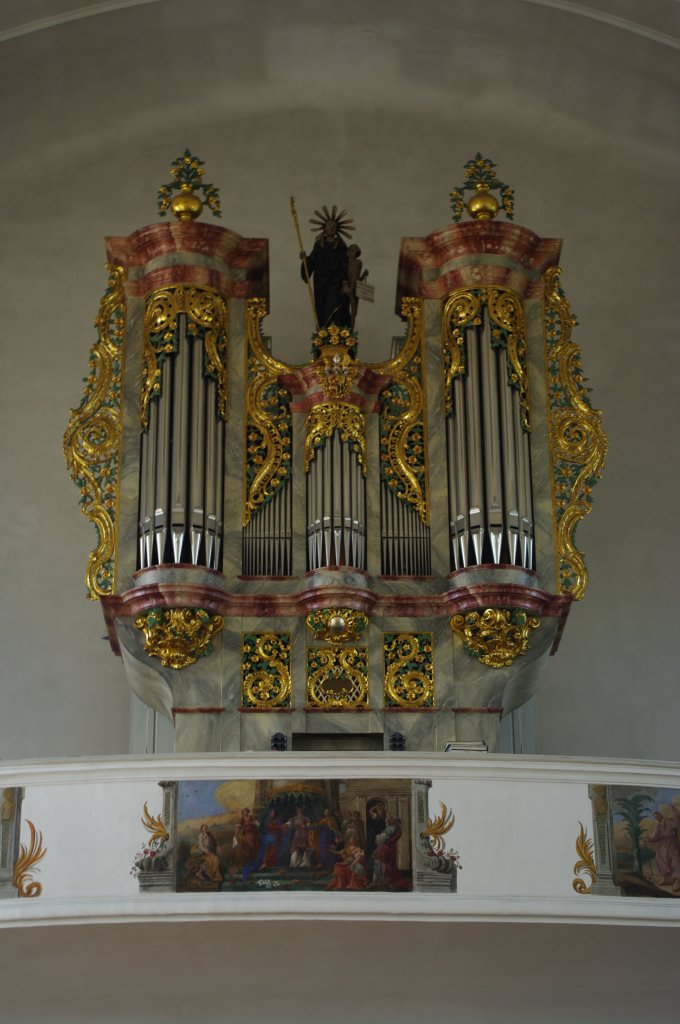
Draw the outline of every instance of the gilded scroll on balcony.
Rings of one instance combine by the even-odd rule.
[[[556,555],[560,590],[576,599],[583,598],[587,585],[587,573],[582,553],[575,547],[575,533],[578,523],[591,509],[593,487],[603,471],[607,447],[607,437],[602,427],[601,414],[591,406],[581,364],[580,348],[571,340],[571,329],[577,322],[559,285],[561,270],[555,267],[547,270],[544,279],[544,310],[546,357],[548,377],[549,444],[552,467]]]
[[[540,619],[516,608],[488,608],[481,612],[474,611],[453,616],[450,622],[451,627],[461,638],[466,651],[485,665],[497,669],[510,666],[516,658],[526,653],[529,647],[530,631],[540,626]]]
[[[182,669],[211,653],[213,639],[223,629],[223,618],[219,615],[212,615],[203,608],[155,608],[133,620],[135,627],[145,633],[144,651],[151,656],[159,658],[163,666],[174,669]]]
[[[291,634],[263,633],[261,634],[242,634],[242,683],[241,704],[242,708],[263,709],[271,709],[289,707],[291,699]]]
[[[96,600],[115,591],[118,503],[118,483],[122,422],[121,415],[123,360],[123,346],[126,322],[125,273],[121,266],[107,265],[109,276],[107,289],[102,299],[95,324],[98,331],[98,339],[91,349],[88,374],[80,407],[72,411],[63,441],[63,452],[71,476],[81,491],[81,510],[95,525],[98,535],[98,545],[90,555],[86,572],[89,599]]]
[[[368,705],[368,661],[366,648],[309,648],[307,652],[307,705],[309,709],[338,711],[359,709]]]
[[[384,699],[386,707],[398,707],[408,709],[416,709],[434,706],[434,694],[433,638],[431,633],[385,633],[383,639],[384,663]]]

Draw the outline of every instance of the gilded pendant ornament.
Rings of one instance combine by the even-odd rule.
[[[356,456],[362,468],[363,476],[367,474],[366,458],[365,416],[363,412],[353,405],[341,402],[330,402],[315,406],[308,412],[306,421],[305,458],[305,472],[308,472],[317,450],[325,445],[327,439],[331,437],[336,430],[340,433],[341,440],[348,445],[350,449]]]
[[[317,375],[325,398],[330,401],[338,401],[347,397],[358,374],[358,367],[346,350],[334,350],[324,349],[317,362]]]
[[[13,870],[12,883],[16,888],[19,897],[38,897],[42,892],[42,884],[32,878],[33,873],[37,866],[43,859],[47,851],[43,846],[43,839],[42,832],[38,832],[32,822],[27,818],[26,822],[30,832],[30,843],[27,847],[24,843],[20,843],[20,853]]]
[[[181,669],[196,662],[201,657],[205,657],[210,653],[213,639],[223,629],[223,618],[219,615],[212,615],[202,608],[155,608],[143,615],[138,616],[134,623],[136,628],[144,632],[145,640],[144,651],[152,657],[158,657],[165,668]]]
[[[342,710],[351,710],[368,706],[367,648],[307,648],[307,705],[309,709]]]
[[[402,316],[408,320],[407,337],[399,357],[379,366],[392,375],[392,382],[381,392],[380,427],[380,477],[396,496],[412,506],[425,526],[429,526],[429,470],[428,466],[425,391],[424,340],[421,300],[408,298],[402,301]]]
[[[434,678],[432,633],[411,634],[407,633],[385,633],[383,639],[384,665],[384,700],[386,706],[413,709],[434,706]]]
[[[306,624],[314,633],[314,640],[335,644],[352,643],[357,641],[368,626],[368,618],[364,613],[344,607],[338,608],[334,607],[315,611],[308,614],[306,618]]]
[[[467,161],[464,167],[466,174],[464,183],[452,190],[450,194],[454,222],[460,221],[466,208],[472,218],[478,220],[489,220],[495,218],[501,205],[509,221],[514,217],[514,189],[498,180],[495,170],[496,164],[478,152],[475,157]],[[501,195],[501,203],[491,194],[490,189],[499,190]],[[464,195],[465,191],[473,191],[473,196],[465,204]]]
[[[253,515],[276,495],[291,476],[292,440],[292,418],[289,407],[290,393],[279,386],[278,376],[290,368],[270,356],[261,334],[261,322],[267,311],[264,298],[246,300],[246,371],[244,489],[242,526],[247,526]]]
[[[292,686],[291,679],[291,634],[264,633],[264,634],[242,634],[242,707],[259,708],[278,708],[290,706]]]
[[[203,287],[177,285],[158,289],[147,296],[145,308],[144,324],[141,409],[141,430],[148,429],[148,410],[149,400],[160,397],[162,385],[162,361],[179,351],[180,337],[180,315],[186,316],[186,335],[203,345],[203,375],[217,382],[217,412],[222,420],[227,420],[227,392],[228,386],[227,365],[228,309],[226,300],[215,290]]]
[[[529,649],[529,632],[540,625],[540,618],[528,615],[523,609],[512,608],[488,608],[481,612],[474,611],[453,616],[450,621],[451,628],[461,637],[465,650],[484,664],[495,669],[510,666],[516,658],[522,655]]]
[[[442,314],[442,324],[444,405],[446,414],[453,413],[453,379],[466,373],[465,333],[468,328],[482,325],[485,311],[491,323],[491,346],[505,350],[507,355],[507,384],[519,393],[521,420],[524,429],[530,431],[530,405],[527,362],[526,332],[522,301],[516,293],[505,288],[486,287],[478,289],[459,289],[451,293],[445,301]]]
[[[325,355],[329,355],[335,352],[339,354],[345,352],[352,360],[356,359],[358,348],[358,339],[352,333],[349,328],[343,328],[332,323],[316,332],[312,340],[312,356],[315,361]]]
[[[81,511],[94,523],[98,536],[97,547],[90,555],[86,572],[86,582],[89,599],[96,600],[115,591],[120,448],[122,429],[122,386],[124,351],[123,346],[126,322],[125,272],[122,266],[106,265],[109,275],[107,289],[102,299],[95,324],[99,337],[90,351],[89,370],[80,407],[72,411],[63,441],[63,452],[70,475],[80,490]]]
[[[592,508],[592,487],[602,475],[608,443],[601,421],[601,413],[591,407],[581,365],[580,349],[571,339],[572,326],[577,323],[559,284],[561,269],[555,267],[547,270],[544,276],[544,311],[548,400],[549,440],[554,492],[556,557],[561,592],[580,600],[585,593],[588,578],[583,555],[575,546],[575,532],[579,522]]]
[[[594,859],[594,851],[593,840],[587,835],[587,831],[579,821],[580,831],[576,843],[576,849],[579,859],[575,864],[573,869],[576,876],[572,883],[573,890],[580,894],[590,894],[593,886],[597,880],[597,872]],[[590,884],[587,884],[581,875],[587,875],[590,879]]]

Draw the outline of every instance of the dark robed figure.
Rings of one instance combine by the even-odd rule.
[[[335,206],[330,214],[325,206],[322,213],[317,211],[318,220],[311,222],[321,228],[311,253],[306,256],[306,262],[309,278],[305,272],[305,254],[301,252],[301,276],[304,281],[311,279],[313,283],[315,309],[319,330],[332,324],[348,328],[352,327],[348,266],[348,254],[347,247],[341,235],[353,230],[344,212],[338,214]]]

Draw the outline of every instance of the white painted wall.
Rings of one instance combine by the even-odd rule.
[[[576,335],[610,439],[610,455],[591,518],[578,532],[592,579],[585,600],[572,611],[559,654],[549,665],[537,707],[541,753],[677,759],[676,580],[678,568],[677,259],[679,85],[677,4],[600,0],[594,4],[487,0],[432,0],[426,5],[358,0],[305,2],[206,0],[197,5],[160,0],[1,39],[3,247],[0,401],[0,470],[2,474],[0,752],[2,758],[125,753],[129,740],[129,699],[122,668],[106,646],[100,608],[84,599],[83,573],[95,532],[77,510],[78,494],[66,475],[60,449],[69,407],[77,404],[105,276],[103,236],[123,235],[156,218],[155,192],[186,145],[206,161],[208,178],[221,186],[225,224],[244,234],[271,238],[271,331],[276,353],[289,360],[305,360],[311,327],[287,202],[293,192],[304,218],[320,203],[340,202],[351,211],[376,295],[375,307],[364,307],[359,324],[364,358],[383,358],[397,323],[392,311],[400,236],[425,234],[449,221],[448,191],[462,180],[462,164],[479,149],[497,161],[500,177],[517,189],[516,220],[545,236],[563,236],[564,285],[582,325]],[[0,26],[57,14],[73,5],[39,2],[5,5]]]

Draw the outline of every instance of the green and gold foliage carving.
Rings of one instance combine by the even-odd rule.
[[[242,688],[241,705],[245,708],[278,708],[289,707],[291,702],[291,635],[287,634],[271,633],[260,634],[246,633],[242,635]]]
[[[571,339],[571,329],[577,322],[559,284],[560,268],[550,268],[545,275],[544,309],[546,354],[548,386],[549,441],[553,475],[556,553],[560,591],[577,599],[583,598],[588,579],[583,555],[575,546],[575,533],[578,523],[591,509],[593,487],[603,472],[608,441],[602,426],[600,412],[592,408],[581,364],[580,349]]]
[[[327,710],[347,710],[358,709],[368,705],[368,657],[366,648],[324,648],[319,647],[307,649],[307,699],[308,707]]]
[[[384,658],[384,699],[386,707],[419,708],[432,707],[434,703],[433,635],[429,633],[385,633],[383,642]]]
[[[115,569],[120,436],[122,428],[121,401],[123,362],[123,346],[126,320],[125,271],[121,266],[108,265],[108,286],[102,299],[95,325],[98,331],[98,339],[91,349],[88,375],[84,380],[83,396],[78,408],[72,410],[63,441],[63,451],[68,469],[81,494],[80,503],[82,512],[95,524],[99,543],[90,556],[86,573],[88,597],[94,600],[115,591]]]

